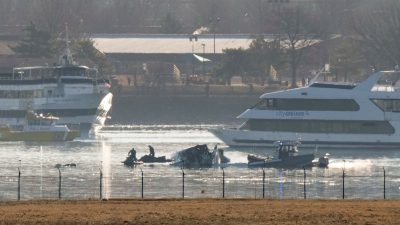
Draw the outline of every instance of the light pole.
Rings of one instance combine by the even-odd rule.
[[[213,49],[214,57],[215,59],[216,49],[216,33],[217,23],[221,20],[220,17],[216,17],[215,19],[211,19],[212,26],[213,28],[212,27],[213,31],[213,45],[214,43]]]
[[[194,59],[194,42],[197,42],[198,40],[198,35],[196,34],[191,34],[189,37],[189,41],[192,42],[192,56],[191,54],[192,62],[192,74],[193,76],[195,72]],[[189,77],[187,74],[186,79],[186,85],[190,84],[189,83]]]
[[[215,17],[217,18],[211,18],[210,21],[212,23],[213,37],[213,73],[215,73],[215,68],[216,52],[216,33],[217,23],[221,20],[220,17]]]
[[[205,43],[203,43],[201,44],[203,48],[203,53],[202,64],[203,76],[204,79],[205,75]]]

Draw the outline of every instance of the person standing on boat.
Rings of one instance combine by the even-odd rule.
[[[132,159],[132,161],[137,161],[136,154],[136,150],[133,148],[129,151],[128,156],[128,157]]]
[[[151,157],[155,157],[155,153],[154,148],[150,145],[148,145],[149,149],[149,154]]]

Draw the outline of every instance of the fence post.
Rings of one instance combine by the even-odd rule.
[[[20,201],[20,197],[21,183],[21,172],[19,166],[18,169],[18,184],[17,197],[18,201]]]
[[[59,192],[58,196],[60,200],[61,198],[61,189],[62,185],[61,187],[62,183],[62,180],[60,168],[58,168],[59,174]]]
[[[263,167],[263,171],[262,184],[262,189],[263,193],[262,194],[264,200],[265,197],[265,171]]]
[[[342,199],[345,199],[345,171],[343,168],[342,181]]]
[[[100,171],[100,188],[99,186],[100,192],[100,200],[102,200],[102,194],[103,184],[102,186],[103,174],[101,168]]]
[[[182,170],[182,197],[184,200],[185,196],[185,174],[183,168]]]
[[[383,186],[383,194],[385,200],[386,198],[386,174],[384,166],[383,168],[384,179]]]
[[[307,198],[306,192],[307,194],[306,189],[306,171],[305,167],[303,167],[304,175],[303,192],[304,190],[304,199],[308,199]]]
[[[140,167],[141,173],[141,197],[143,200],[144,196],[144,176],[143,171]]]
[[[223,181],[222,183],[223,187],[222,186],[223,190],[222,189],[223,193],[222,197],[225,198],[225,173],[223,168],[222,167],[223,175],[222,173],[223,177],[221,178],[223,178],[222,182]]]

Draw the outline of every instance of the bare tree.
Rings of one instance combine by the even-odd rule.
[[[39,0],[36,5],[36,15],[37,15],[36,19],[37,23],[41,26],[41,28],[47,31],[52,35],[60,32],[65,26],[67,15],[68,17],[66,10],[68,1],[58,0]]]
[[[361,53],[360,48],[361,50],[359,43],[353,39],[349,37],[342,38],[340,43],[338,43],[335,47],[333,56],[331,60],[332,71],[336,76],[336,80],[340,80],[339,79],[340,74],[343,78],[343,81],[348,82],[349,79],[355,79],[357,75],[362,74],[362,70],[364,62],[364,59]]]
[[[69,29],[72,36],[79,37],[79,34],[84,31],[84,24],[91,20],[90,17],[93,17],[93,12],[97,12],[96,1],[94,0],[67,0],[69,1],[61,0],[31,0],[37,4],[33,5],[35,13],[35,17],[30,20],[36,21],[37,25],[38,23],[42,29],[47,31],[55,37],[56,37],[65,30],[65,24],[68,24]]]
[[[109,20],[113,21],[112,22],[112,28],[121,32],[142,32],[145,25],[145,21],[150,18],[149,10],[152,6],[152,0],[146,0],[142,1],[138,0],[114,0],[110,2],[109,9],[111,13]]]
[[[297,71],[300,64],[303,58],[304,50],[312,45],[321,37],[323,33],[322,26],[315,21],[319,21],[316,15],[311,14],[307,13],[301,8],[299,6],[295,7],[286,8],[280,13],[282,34],[283,35],[281,45],[288,57],[289,64],[291,69],[291,83],[292,87],[297,87]]]
[[[391,67],[392,68],[396,65],[400,65],[400,2],[397,0],[383,0],[378,2],[377,2],[369,7],[360,8],[355,17],[354,29],[359,36],[359,40],[366,52],[365,53],[367,58],[374,67],[379,68]]]
[[[32,17],[34,13],[32,9],[35,3],[33,1],[27,0],[2,0],[1,3],[1,14],[3,18],[2,19],[3,24],[10,26],[21,25],[28,24],[31,20]]]
[[[326,16],[318,18],[333,32],[350,33],[348,21],[355,8],[363,7],[372,5],[371,9],[377,13],[389,2],[397,2],[393,0],[329,0],[309,1],[304,5],[304,1],[286,0],[205,0],[200,1],[192,0],[0,0],[0,16],[1,24],[7,25],[25,25],[32,21],[42,29],[54,33],[63,31],[65,22],[69,24],[71,32],[82,30],[87,32],[106,33],[119,33],[123,32],[142,33],[152,33],[159,32],[160,27],[169,13],[182,25],[182,33],[189,33],[202,26],[210,27],[212,33],[214,27],[209,21],[218,17],[221,19],[216,27],[219,33],[250,33],[254,34],[269,33],[279,33],[282,27],[281,17],[272,11],[282,11],[283,16],[286,7],[298,6],[310,14],[321,13]]]

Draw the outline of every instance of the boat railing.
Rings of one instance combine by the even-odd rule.
[[[371,91],[374,92],[395,92],[400,91],[400,87],[395,87],[391,85],[375,85],[372,89]]]
[[[276,146],[297,146],[301,144],[301,141],[299,140],[278,140],[280,141],[275,141],[274,144]]]

